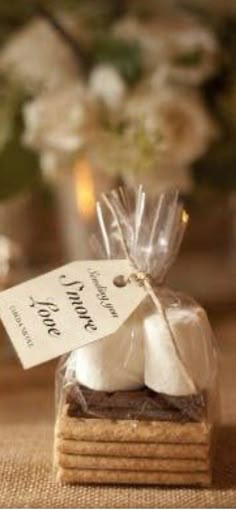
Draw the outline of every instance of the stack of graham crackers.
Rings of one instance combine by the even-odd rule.
[[[164,411],[162,397],[154,396],[146,389],[140,392],[116,393],[109,395],[92,391],[85,391],[88,406],[87,411],[81,407],[75,389],[67,397],[66,402],[62,408],[56,424],[55,439],[55,457],[58,481],[69,483],[103,483],[132,484],[189,485],[209,486],[211,482],[210,448],[211,438],[211,427],[204,418],[203,409],[199,402],[192,407],[195,419],[191,418],[184,422],[181,414],[183,410],[182,402],[181,411],[168,402]],[[126,404],[135,403],[129,417],[122,418],[122,412],[127,408]],[[132,416],[141,402],[146,404],[138,418]],[[103,411],[103,416],[94,418],[98,413],[98,408]]]

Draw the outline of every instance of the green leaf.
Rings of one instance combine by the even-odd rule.
[[[141,77],[143,70],[143,63],[142,54],[140,46],[136,41],[130,42],[126,42],[117,38],[99,36],[94,39],[90,56],[91,64],[96,65],[94,64],[108,63],[114,66],[128,83],[128,84],[132,85]]]
[[[39,186],[40,180],[40,174],[37,155],[23,147],[20,139],[21,133],[19,126],[18,126],[13,136],[5,146],[4,150],[0,154],[0,200],[8,198],[33,187]]]

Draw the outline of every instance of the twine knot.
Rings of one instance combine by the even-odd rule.
[[[148,283],[148,284],[152,285],[152,281],[153,281],[151,274],[148,273],[140,270],[137,270],[129,276],[128,281],[132,280],[133,279],[141,285],[143,286],[144,285]]]

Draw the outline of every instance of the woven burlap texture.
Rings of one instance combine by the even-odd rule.
[[[236,504],[236,422],[235,384],[236,350],[234,344],[236,322],[232,322],[230,331],[228,323],[222,332],[225,341],[221,345],[221,358],[223,373],[222,385],[223,401],[223,421],[218,442],[215,470],[215,482],[212,489],[160,488],[152,487],[92,486],[61,486],[56,483],[52,470],[52,457],[54,414],[53,377],[54,365],[45,366],[24,373],[16,364],[8,367],[4,366],[0,373],[0,507],[11,508],[154,508],[234,508]]]

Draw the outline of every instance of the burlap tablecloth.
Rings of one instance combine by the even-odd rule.
[[[105,486],[60,486],[55,482],[52,472],[52,454],[54,411],[53,381],[55,364],[49,364],[24,373],[16,362],[8,365],[1,363],[0,374],[0,507],[13,508],[17,507],[28,508],[139,508],[203,508],[232,508],[236,506],[236,394],[235,390],[236,378],[236,319],[232,316],[214,320],[220,342],[222,374],[221,380],[222,396],[222,424],[219,437],[215,467],[215,483],[213,489],[201,489]]]

